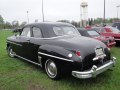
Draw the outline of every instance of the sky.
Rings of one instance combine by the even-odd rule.
[[[13,22],[11,21],[18,20],[20,22],[28,21],[27,20],[27,11],[29,11],[29,13],[28,14],[30,23],[34,22],[37,18],[40,23],[42,20],[42,0],[0,0],[0,14],[5,20],[6,21]],[[43,0],[44,2],[44,7],[45,21],[52,21],[54,22],[58,20],[68,20],[72,21],[72,20],[76,21],[80,21],[80,4],[82,0]],[[103,13],[104,7],[103,9],[104,4],[104,0],[87,0],[88,2],[88,18],[92,18],[103,17]],[[106,18],[112,18],[117,17],[117,10],[116,6],[119,5],[120,5],[120,0],[106,0]],[[119,9],[119,18],[120,16],[120,7]]]

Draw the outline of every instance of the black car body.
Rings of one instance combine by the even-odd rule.
[[[39,23],[31,24],[27,25],[21,30],[20,35],[16,36],[8,37],[7,40],[7,46],[8,54],[12,57],[16,56],[30,62],[38,65],[44,68],[45,68],[46,72],[49,77],[53,79],[57,79],[61,77],[61,75],[66,74],[64,73],[69,72],[74,76],[78,78],[89,78],[94,77],[99,74],[105,71],[114,66],[115,61],[115,58],[111,58],[110,52],[106,46],[102,42],[89,38],[80,36],[79,32],[78,31],[75,27],[70,24],[60,23],[50,23],[45,22],[47,23]]]

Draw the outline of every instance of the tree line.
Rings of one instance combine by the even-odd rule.
[[[21,23],[18,22],[20,21],[15,20],[11,22],[5,21],[4,22],[4,18],[0,15],[0,29],[14,29],[22,27],[28,23],[25,21]]]
[[[4,22],[4,18],[0,15],[0,29],[13,29],[20,28],[27,24],[27,22],[25,21],[21,23],[18,22],[20,21],[15,20],[11,22],[5,21]],[[103,25],[103,18],[94,18],[96,19],[92,18],[90,18],[86,21],[87,25],[91,26],[98,25]],[[84,27],[83,22],[82,20],[81,22],[79,21],[80,22],[65,20],[59,20],[56,22],[62,22],[69,23],[75,26],[76,27],[81,27],[81,24],[83,28]],[[110,24],[116,21],[120,21],[120,19],[116,18],[110,18],[105,20],[106,24]],[[39,21],[36,19],[35,22],[36,23]]]
[[[105,19],[105,23],[102,22],[104,22],[103,18],[99,18],[93,19],[94,18],[89,18],[86,22],[87,26],[101,26],[107,24],[112,24],[113,22],[120,21],[120,19],[116,18],[113,18]],[[81,27],[82,24],[82,27],[85,27],[83,24],[84,21],[78,21],[80,22],[72,21],[71,22],[68,20],[58,20],[58,22],[64,22],[69,23],[75,26],[76,27]]]

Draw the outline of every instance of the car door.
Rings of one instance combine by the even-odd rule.
[[[41,28],[35,27],[31,27],[32,34],[32,38],[31,36],[30,39],[29,43],[26,44],[28,44],[26,48],[27,54],[27,58],[34,62],[38,62],[38,49],[40,45],[41,45],[44,40],[42,39],[43,37],[42,33],[40,29]]]
[[[21,43],[22,47],[21,48],[21,52],[19,54],[20,56],[25,58],[28,59],[28,55],[29,51],[28,48],[30,40],[31,34],[31,27],[29,26],[25,27],[24,27],[22,32],[19,38],[19,40]]]

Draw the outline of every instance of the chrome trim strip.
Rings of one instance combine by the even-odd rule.
[[[59,36],[48,38],[42,38],[30,37],[31,38],[40,39],[47,40],[54,39],[62,37],[71,36],[76,36],[74,35],[62,35],[64,36]],[[80,36],[79,34],[78,36]]]
[[[111,42],[113,43],[109,43],[108,46],[116,44],[116,42]]]
[[[63,58],[51,55],[40,52],[37,53],[40,54],[51,57],[59,59],[66,61],[73,62],[73,60]]]
[[[15,43],[16,42],[6,41],[8,42],[19,46],[23,46],[21,44]]]
[[[17,57],[29,62],[39,66],[41,66],[41,64],[39,64],[28,59],[22,57],[18,55],[14,55]]]
[[[62,35],[64,36],[59,36],[47,38],[41,38],[31,37],[27,37],[28,38],[32,38],[45,40],[55,39],[61,37],[71,36],[69,35]],[[16,36],[19,37],[25,37],[26,38],[26,36]],[[74,35],[70,35],[72,36],[74,36]]]
[[[114,39],[116,40],[120,40],[120,39]]]

